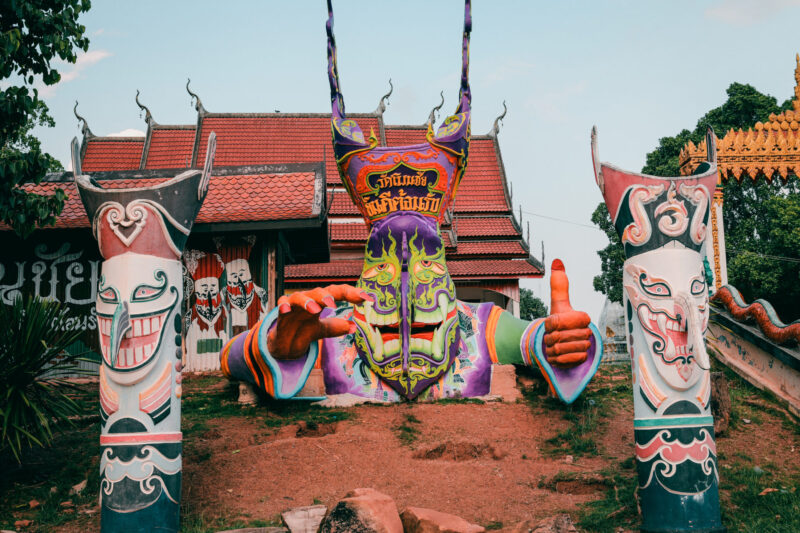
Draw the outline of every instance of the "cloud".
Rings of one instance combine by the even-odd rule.
[[[143,137],[147,134],[143,131],[137,129],[129,128],[118,132],[107,135],[109,137]]]
[[[101,35],[105,33],[105,29],[104,28],[100,28],[92,33],[92,36],[97,36]]]
[[[773,17],[788,8],[800,6],[800,0],[761,0],[757,2],[750,0],[720,0],[717,4],[710,7],[705,11],[706,18],[737,26],[748,26]]]
[[[52,97],[59,86],[72,81],[80,77],[83,72],[88,68],[113,54],[105,50],[94,50],[88,52],[79,54],[74,64],[67,71],[59,65],[61,77],[60,81],[56,85],[46,86],[42,84],[37,84],[37,88],[41,97],[46,98]],[[68,63],[61,62],[62,65],[68,66]]]

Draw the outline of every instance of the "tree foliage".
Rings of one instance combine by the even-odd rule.
[[[39,184],[47,172],[57,167],[53,158],[42,152],[39,142],[30,134],[34,125],[53,125],[47,107],[40,99],[35,84],[54,85],[60,80],[60,75],[53,63],[55,59],[73,64],[77,59],[77,50],[88,50],[89,39],[84,36],[85,27],[77,23],[78,16],[90,8],[90,0],[8,0],[0,4],[0,49],[3,53],[0,66],[0,131],[0,220],[10,225],[19,236],[26,237],[37,227],[53,223],[63,207],[66,194],[59,188],[50,196],[28,193],[20,188],[20,184],[27,182]]]
[[[532,290],[524,288],[520,288],[520,318],[531,321],[531,320],[548,316],[548,308],[541,299],[534,295]]]
[[[740,183],[729,179],[724,186],[723,214],[727,253],[729,282],[737,287],[748,300],[763,298],[771,302],[783,320],[791,320],[800,316],[800,262],[788,260],[798,257],[800,238],[798,182],[795,176],[785,185],[778,180],[767,184],[761,175],[758,182],[745,179]],[[685,129],[674,136],[660,139],[658,147],[647,155],[643,173],[660,176],[679,176],[679,157],[681,148],[690,140],[697,143],[704,139],[707,128],[712,127],[718,136],[723,136],[731,129],[753,127],[757,121],[766,121],[771,113],[777,113],[791,108],[791,99],[779,105],[774,97],[762,94],[750,85],[732,83],[727,90],[727,100],[701,117],[692,131]],[[612,224],[605,205],[601,202],[591,218],[609,237],[609,245],[598,252],[601,258],[601,274],[594,279],[594,289],[606,294],[612,301],[622,301],[622,265],[625,258],[621,243]]]

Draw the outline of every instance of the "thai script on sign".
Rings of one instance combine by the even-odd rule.
[[[391,213],[397,211],[415,211],[423,213],[438,214],[441,200],[441,196],[437,196],[429,192],[425,197],[409,196],[406,194],[404,189],[399,189],[397,195],[393,196],[391,192],[384,192],[379,195],[377,199],[365,202],[367,213],[370,218],[381,215]]]
[[[413,175],[409,175],[396,172],[389,175],[384,174],[380,175],[376,181],[377,187],[382,189],[390,187],[402,187],[415,186],[426,187],[428,184],[428,178],[422,170]]]

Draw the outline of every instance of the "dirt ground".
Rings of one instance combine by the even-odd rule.
[[[275,412],[271,404],[242,409],[235,402],[235,390],[221,377],[188,378],[184,382],[184,423],[183,516],[195,524],[193,531],[215,530],[207,524],[275,522],[285,509],[321,503],[330,506],[354,487],[372,487],[393,497],[401,510],[407,506],[425,507],[457,515],[485,526],[509,526],[527,519],[538,519],[565,511],[578,521],[583,504],[606,497],[608,472],[633,456],[632,412],[627,368],[603,369],[587,390],[589,401],[574,411],[557,406],[531,377],[522,376],[522,385],[533,385],[522,402],[403,404],[384,406],[365,405],[318,415],[319,408],[302,406],[296,413]],[[723,477],[728,458],[745,457],[791,477],[800,471],[800,438],[774,410],[748,406],[741,413],[758,419],[740,423],[717,440]],[[100,529],[95,487],[87,487],[91,493],[68,519],[39,531],[85,532]],[[558,441],[574,433],[585,439],[577,443]],[[15,518],[28,516],[24,510],[13,513]]]

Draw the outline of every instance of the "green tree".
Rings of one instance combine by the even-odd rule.
[[[759,297],[771,301],[783,320],[792,320],[800,315],[800,291],[800,264],[796,260],[800,247],[796,246],[798,226],[798,217],[791,222],[798,201],[798,180],[794,176],[788,183],[744,180],[740,183],[729,179],[724,186],[723,216],[727,250],[729,283],[735,285],[749,301]],[[706,130],[710,126],[721,137],[731,129],[749,128],[759,121],[766,121],[771,113],[779,113],[792,107],[790,99],[779,105],[774,97],[762,94],[750,85],[734,83],[727,89],[727,100],[701,117],[692,131],[685,129],[674,136],[660,139],[658,147],[647,155],[643,173],[661,176],[679,176],[679,152],[689,140],[697,143],[704,139]],[[609,245],[598,252],[602,260],[601,274],[594,279],[594,289],[606,294],[611,301],[622,301],[621,272],[624,256],[620,241],[608,215],[605,204],[601,203],[593,214],[592,219],[609,237]]]
[[[520,317],[528,321],[548,316],[548,308],[541,299],[534,295],[532,290],[524,288],[520,288]]]
[[[23,183],[30,182],[39,184],[48,171],[58,167],[53,158],[42,152],[39,142],[30,134],[34,125],[52,125],[52,120],[34,85],[39,81],[45,85],[55,85],[60,79],[60,74],[51,63],[55,58],[73,64],[77,58],[77,50],[87,51],[89,42],[84,35],[85,27],[77,23],[78,16],[90,8],[89,0],[11,0],[0,3],[0,49],[2,53],[0,64],[0,134],[0,220],[10,225],[19,236],[26,237],[37,227],[54,223],[63,206],[66,195],[60,188],[51,196],[28,193],[19,187]]]

